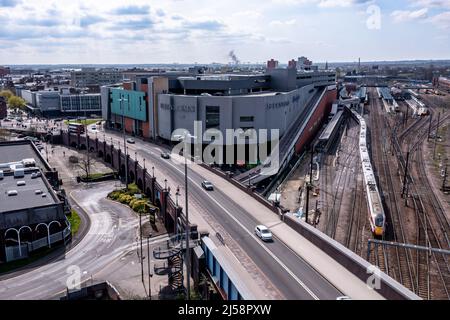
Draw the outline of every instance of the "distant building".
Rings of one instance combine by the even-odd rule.
[[[3,119],[7,117],[7,107],[6,98],[2,96],[0,96],[0,119]]]
[[[288,63],[288,68],[297,69],[297,60],[296,62],[293,58],[293,60],[290,60]]]
[[[311,70],[311,69],[313,62],[306,57],[302,56],[303,57],[299,57],[297,63],[297,69],[301,71],[304,70]]]
[[[75,71],[71,72],[71,85],[77,87],[87,87],[109,85],[114,84],[120,82],[123,78],[122,74],[119,70],[113,69],[103,69],[97,70],[94,68],[84,68],[80,71]]]
[[[450,79],[445,77],[434,77],[433,80],[433,86],[440,89],[444,91],[450,92]]]
[[[276,60],[272,59],[268,61],[267,62],[267,70],[270,70],[278,68],[279,62]]]

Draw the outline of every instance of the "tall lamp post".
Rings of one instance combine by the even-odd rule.
[[[121,97],[119,100],[121,104],[122,116],[122,130],[124,147],[125,155],[125,180],[126,190],[128,190],[128,168],[127,149],[126,144],[125,125],[125,111],[123,106],[123,102],[128,102],[128,99],[122,97],[124,96],[122,94]]]
[[[148,281],[149,293],[149,297],[150,301],[152,299],[151,294],[152,296],[151,285],[151,276],[152,278],[151,269],[151,265],[150,260],[151,262],[150,249],[150,243],[149,241],[152,235],[151,233],[150,233],[147,238],[147,247],[148,265]]]
[[[189,244],[190,232],[189,220],[188,203],[188,178],[187,155],[187,150],[186,145],[187,147],[186,138],[188,137],[192,137],[196,140],[196,137],[185,133],[184,138],[185,145],[184,147],[183,154],[185,158],[185,214],[186,220],[185,224],[186,240],[186,267],[187,271],[186,275],[187,279],[187,300],[190,300],[190,248]]]

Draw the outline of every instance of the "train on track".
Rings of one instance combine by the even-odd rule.
[[[369,214],[369,219],[372,233],[376,237],[381,237],[384,235],[385,229],[386,218],[383,207],[381,198],[376,181],[371,162],[367,146],[367,128],[366,123],[363,117],[359,115],[356,111],[350,110],[352,114],[360,125],[359,147],[360,157],[364,179],[365,188]]]

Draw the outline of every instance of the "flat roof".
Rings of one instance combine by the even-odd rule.
[[[44,179],[43,175],[40,177],[32,179],[32,173],[30,170],[22,177],[17,178],[12,174],[5,175],[3,179],[0,179],[0,213],[11,211],[23,210],[24,209],[56,204],[56,202],[52,194],[53,191],[48,188],[43,179]],[[10,196],[6,193],[11,190],[17,190],[17,195]],[[18,181],[24,181],[26,185],[20,186],[16,185]],[[42,194],[36,195],[35,190],[41,190]]]

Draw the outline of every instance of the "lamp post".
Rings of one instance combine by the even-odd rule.
[[[167,179],[164,179],[164,181],[165,185],[164,190],[167,190]]]
[[[155,176],[154,169],[155,169],[153,165],[152,168],[152,175],[153,179]]]
[[[145,163],[146,159],[144,157],[143,159],[143,168],[146,169]]]
[[[137,161],[137,151],[135,151],[135,161]]]
[[[176,195],[176,205],[178,209],[178,198],[180,195],[180,189],[178,185],[176,191],[175,197]]]
[[[150,301],[152,299],[151,294],[151,276],[152,278],[151,269],[151,262],[150,247],[150,239],[152,235],[151,233],[150,233],[147,238],[147,247],[148,265],[148,281],[149,293],[149,297]]]

